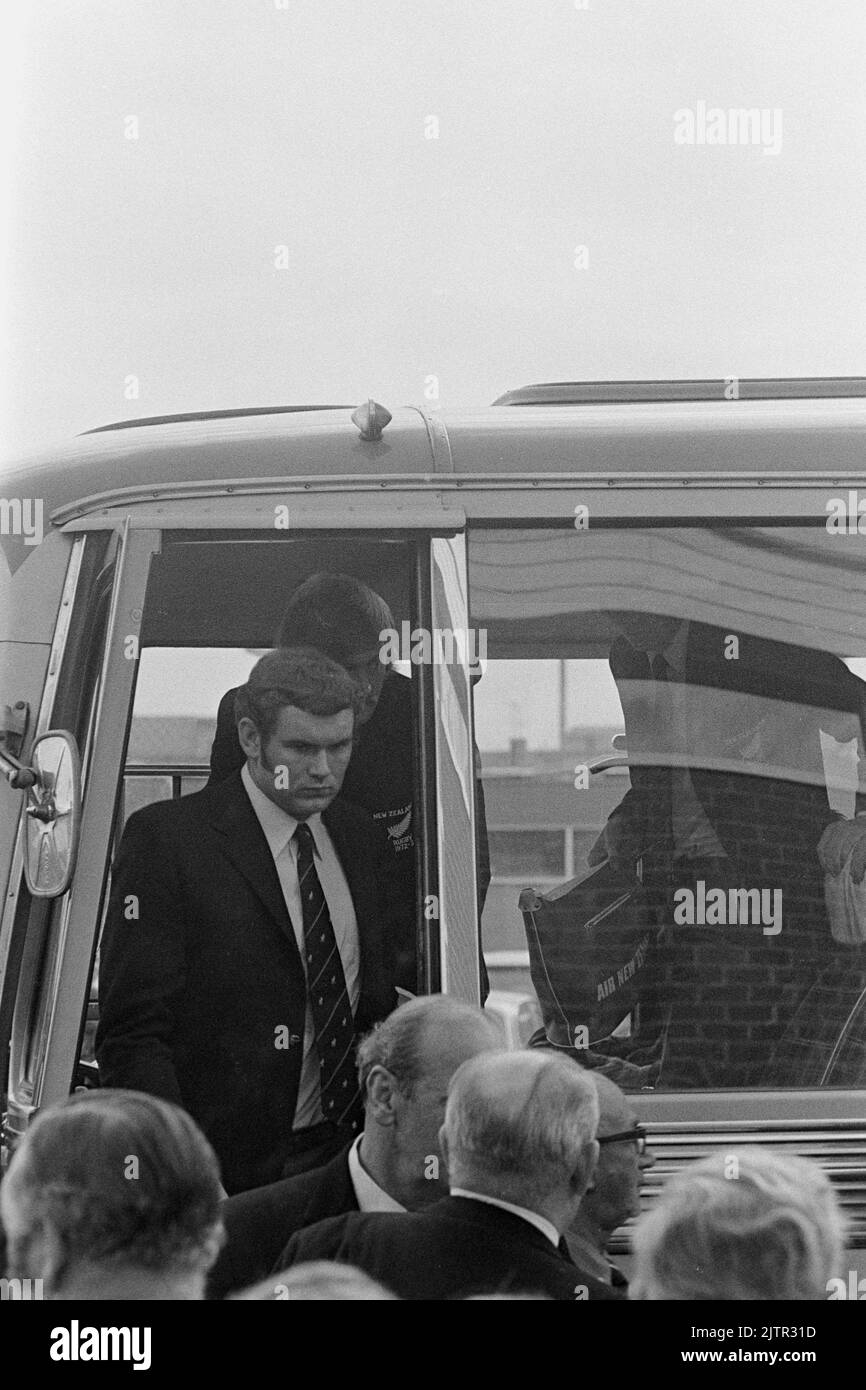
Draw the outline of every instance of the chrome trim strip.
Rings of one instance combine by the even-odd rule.
[[[435,481],[413,475],[375,475],[360,480],[356,474],[280,478],[213,480],[196,483],[163,484],[148,487],[139,485],[92,494],[56,509],[49,518],[56,527],[95,509],[138,503],[210,497],[303,494],[357,493],[455,491],[470,489],[493,491],[569,490],[576,487],[643,491],[664,488],[675,490],[696,487],[715,490],[767,488],[852,487],[865,482],[866,471],[848,472],[820,471],[793,474],[782,470],[755,472],[640,472],[615,474],[577,470],[573,472],[509,474],[464,473],[456,477],[437,472]],[[439,423],[433,433],[445,428]]]
[[[439,913],[442,991],[478,1004],[480,997],[480,949],[478,940],[472,717],[472,698],[467,643],[462,650],[450,653],[457,658],[451,663],[433,664],[432,669],[436,715],[435,724]],[[434,628],[469,631],[466,537],[462,534],[452,538],[432,537],[430,546],[431,618]]]
[[[38,715],[27,745],[52,727],[54,701],[74,603],[80,580],[86,534],[74,538],[70,554],[54,631]],[[0,998],[4,988],[11,936],[23,879],[24,810],[27,796],[22,796],[19,819],[6,895],[0,919]]]
[[[438,475],[454,473],[454,466],[448,433],[445,424],[440,415],[432,412],[428,412],[418,407],[409,407],[420,415],[425,425],[432,456],[434,473]]]
[[[82,816],[81,843],[84,848],[68,898],[68,908],[59,929],[50,981],[43,988],[48,994],[41,1012],[47,1023],[46,1048],[34,1081],[34,1102],[37,1108],[62,1098],[69,1092],[100,914],[100,905],[111,845],[116,795],[122,774],[122,754],[136,673],[136,663],[124,655],[124,638],[139,633],[150,562],[160,545],[160,532],[131,530],[127,519],[118,552],[114,587],[107,628],[90,768]]]

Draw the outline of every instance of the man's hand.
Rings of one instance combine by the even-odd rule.
[[[838,820],[827,826],[819,841],[817,849],[820,862],[827,873],[837,875],[842,872],[849,857],[851,877],[854,882],[861,882],[866,874],[866,819]]]

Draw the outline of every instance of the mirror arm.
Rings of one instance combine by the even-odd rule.
[[[609,754],[596,759],[587,765],[589,773],[593,775],[601,772],[613,767],[626,767],[634,765],[636,761],[623,754]]]
[[[40,783],[39,775],[34,769],[19,761],[16,757],[0,748],[0,769],[13,789],[25,790]]]

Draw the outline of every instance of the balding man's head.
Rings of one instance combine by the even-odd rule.
[[[493,1019],[478,1007],[445,995],[431,995],[412,1000],[396,1009],[361,1041],[357,1054],[359,1080],[363,1092],[368,1093],[368,1080],[375,1067],[383,1068],[389,1072],[404,1095],[411,1097],[419,1081],[432,1070],[447,1069],[446,1084],[458,1066],[479,1053],[502,1047],[501,1038]]]
[[[449,1083],[454,1072],[469,1059],[502,1047],[502,1039],[495,1022],[482,1009],[448,996],[438,995],[416,999],[398,1008],[361,1041],[357,1055],[359,1078],[367,1103],[361,1155],[381,1185],[404,1206],[414,1209],[435,1201],[447,1192],[445,1168],[440,1161],[439,1138]]]
[[[531,1209],[579,1201],[590,1179],[597,1155],[595,1136],[600,1109],[596,1093],[585,1072],[572,1061],[544,1051],[522,1051],[476,1058],[457,1069],[450,1087],[442,1137],[452,1186],[515,1202]]]

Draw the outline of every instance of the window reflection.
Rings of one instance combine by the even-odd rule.
[[[866,861],[866,825],[861,829],[864,683],[851,669],[866,650],[866,555],[860,542],[843,556],[812,530],[600,533],[575,539],[556,532],[497,532],[473,537],[469,548],[472,621],[488,631],[488,682],[476,691],[477,727],[485,729],[485,699],[510,679],[512,716],[498,750],[482,745],[494,874],[483,922],[485,949],[493,953],[525,945],[549,1041],[577,1048],[578,1058],[632,1089],[865,1084],[866,882],[857,884],[853,845]],[[548,827],[562,825],[564,864],[557,883]],[[504,869],[516,865],[528,891],[521,895]],[[496,855],[507,824],[509,860]]]

